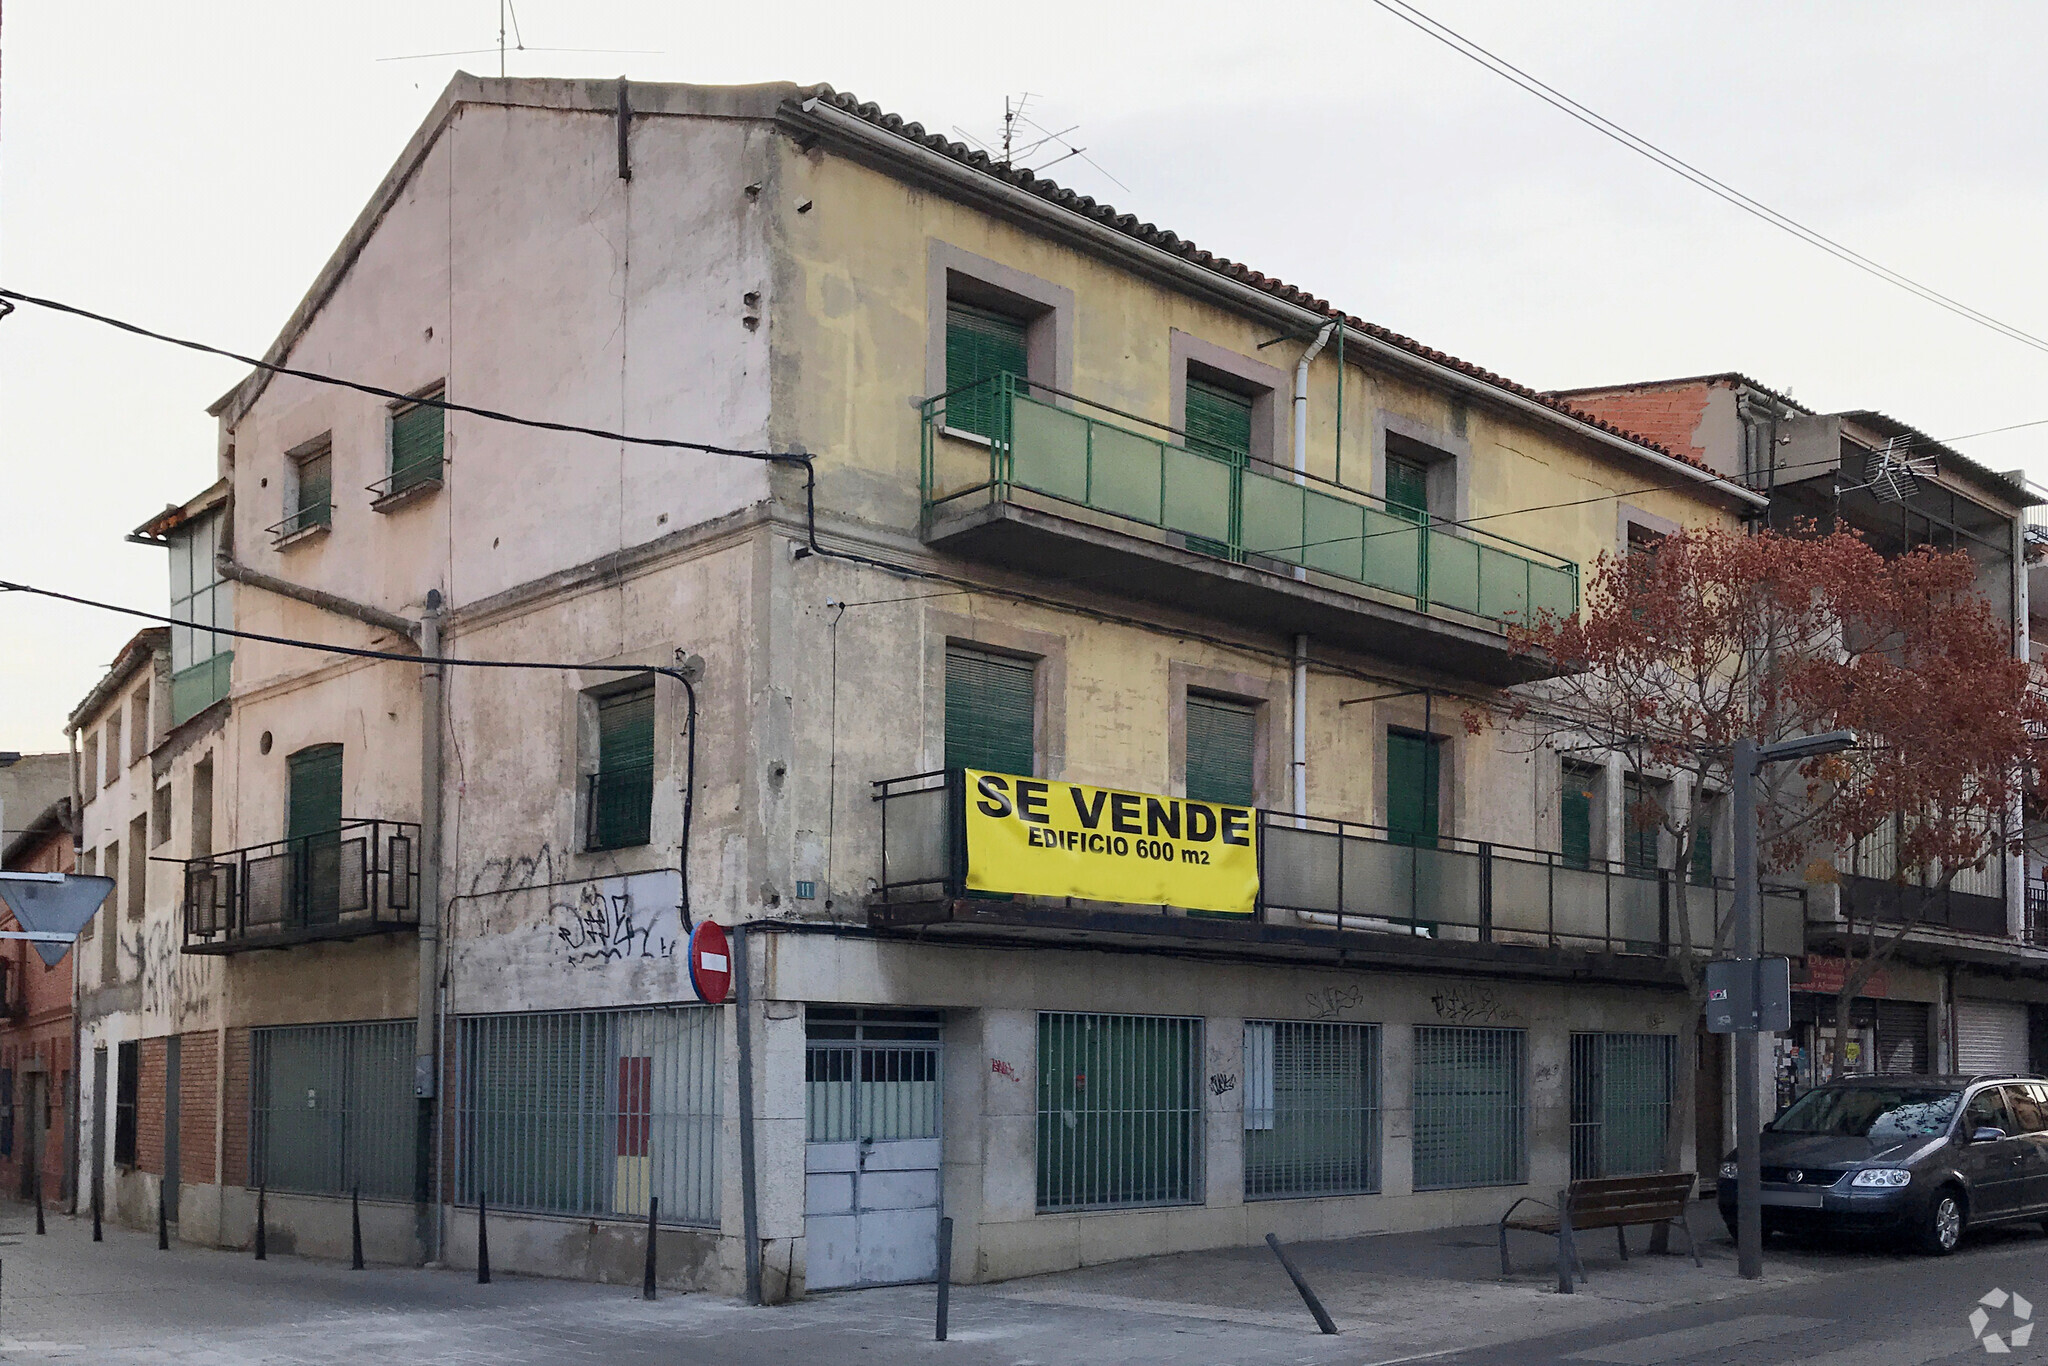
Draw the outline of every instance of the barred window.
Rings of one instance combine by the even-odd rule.
[[[1414,1190],[1521,1184],[1527,1180],[1526,1030],[1423,1026],[1415,1029],[1413,1175]]]
[[[1380,1190],[1380,1026],[1373,1024],[1278,1022],[1251,1021],[1245,1025],[1242,1098],[1243,1106],[1245,1198],[1372,1193]]]
[[[413,1094],[416,1025],[402,1021],[264,1028],[252,1031],[250,1181],[270,1189],[340,1195],[359,1189],[365,1197],[412,1200],[416,1194],[417,1103]]]
[[[1574,1033],[1571,1040],[1571,1169],[1573,1180],[1652,1173],[1663,1170],[1664,1143],[1672,1099],[1674,1036],[1664,1034]]]
[[[657,1219],[665,1223],[712,1224],[717,1222],[718,1012],[701,1006],[648,1009],[498,1015],[463,1018],[458,1023],[457,1200],[469,1204],[481,1197],[494,1207],[596,1217],[646,1217],[650,1197],[658,1199]]]
[[[140,1067],[139,1040],[126,1040],[116,1044],[116,1055],[113,1160],[118,1167],[133,1168],[137,1163],[137,1109]],[[110,934],[109,943],[115,937]]]
[[[1047,1012],[1038,1017],[1037,1208],[1042,1211],[1191,1203],[1201,1199],[1200,1019]]]

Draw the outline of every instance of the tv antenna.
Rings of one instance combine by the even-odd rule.
[[[1037,97],[1033,92],[1025,91],[1015,97],[1006,95],[999,145],[994,146],[957,124],[952,131],[988,154],[998,167],[1006,170],[1048,148],[1056,149],[1058,154],[1036,168],[1039,173],[1072,157],[1083,161],[1128,193],[1129,187],[1086,153],[1087,148],[1073,144],[1069,136],[1080,129],[1078,123],[1055,131],[1048,128],[1025,113],[1031,101]]]
[[[507,45],[508,23],[512,42],[509,50],[524,53],[575,53],[631,55],[661,55],[660,50],[599,49],[591,48],[529,47],[525,45],[512,0],[498,0],[498,27],[496,48],[473,49],[382,57],[375,60],[382,62],[405,61],[487,54],[494,51],[498,54],[501,79],[507,75]]]
[[[1917,493],[1922,481],[1934,479],[1938,471],[1938,458],[1933,452],[1918,453],[1914,439],[1894,434],[1884,447],[1867,455],[1865,469],[1868,482],[1857,487],[1867,490],[1880,501],[1893,504],[1905,503]]]

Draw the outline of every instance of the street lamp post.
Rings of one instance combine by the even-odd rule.
[[[1760,1192],[1760,1131],[1761,1053],[1756,1006],[1761,994],[1758,967],[1762,954],[1760,891],[1757,864],[1756,780],[1763,764],[1804,759],[1851,748],[1858,742],[1854,731],[1836,731],[1764,745],[1746,738],[1734,742],[1731,778],[1735,843],[1733,858],[1734,892],[1733,952],[1749,983],[1748,1005],[1735,1030],[1737,1161],[1737,1239],[1739,1275],[1754,1280],[1762,1276],[1762,1234]]]

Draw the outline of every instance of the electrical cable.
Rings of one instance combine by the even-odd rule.
[[[1961,317],[2038,350],[2048,351],[2048,341],[2007,323],[1902,274],[1814,230],[1725,183],[1592,110],[1402,0],[1372,0],[1383,10],[1608,138],[1685,179],[1739,209],[1822,250],[1853,267]]]

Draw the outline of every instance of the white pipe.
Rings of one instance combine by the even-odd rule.
[[[1304,633],[1295,636],[1292,670],[1292,748],[1291,765],[1292,787],[1292,811],[1298,818],[1307,815],[1307,698],[1309,637]]]
[[[1324,325],[1302,355],[1296,367],[1293,397],[1293,465],[1297,483],[1303,483],[1307,467],[1308,402],[1308,377],[1311,364],[1327,344],[1338,325],[1333,321]]]

